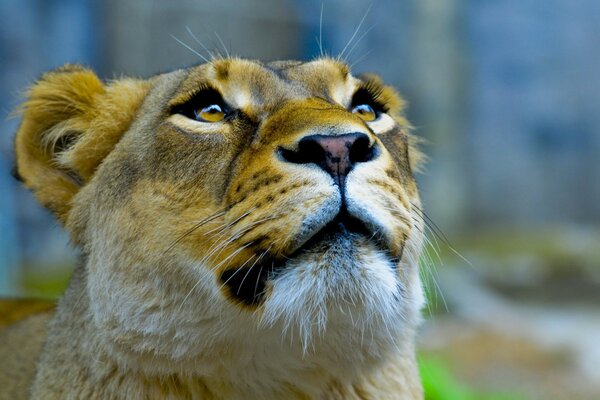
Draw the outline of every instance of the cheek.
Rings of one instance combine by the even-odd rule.
[[[388,132],[379,136],[378,137],[386,149],[390,159],[388,171],[393,170],[393,178],[399,181],[405,188],[410,189],[414,184],[413,172],[411,166],[409,154],[410,148],[408,135],[400,130],[400,128],[395,128]]]
[[[87,289],[90,296],[93,321],[121,346],[140,353],[150,351],[157,354],[168,354],[190,357],[197,353],[205,337],[215,337],[216,333],[211,331],[224,326],[208,322],[217,319],[219,314],[230,315],[232,310],[223,310],[227,305],[208,266],[193,260],[180,249],[166,250],[175,239],[175,218],[180,215],[176,210],[164,210],[165,204],[176,199],[155,193],[158,187],[139,185],[128,201],[117,208],[106,212],[107,205],[92,208],[87,264],[88,282]]]
[[[406,242],[403,256],[400,262],[398,270],[399,274],[399,278],[407,289],[407,300],[410,305],[410,309],[415,318],[419,318],[419,313],[426,301],[420,277],[419,262],[422,253],[424,237],[423,228],[418,218],[414,217],[415,226],[412,232],[408,237]]]
[[[358,165],[349,176],[347,182],[347,205],[350,212],[355,215],[360,215],[373,224],[390,242],[392,249],[393,256],[398,258],[402,254],[404,243],[408,235],[412,234],[413,224],[409,211],[412,207],[411,202],[412,196],[397,179],[398,174],[392,159],[387,152],[383,152],[380,157],[369,165]]]
[[[142,260],[141,264],[130,264],[126,270],[97,269],[90,274],[90,281],[94,282],[88,289],[90,295],[93,320],[119,347],[119,351],[136,354],[165,355],[169,358],[180,359],[199,357],[209,341],[218,338],[221,330],[233,323],[227,316],[235,314],[235,310],[229,309],[217,289],[212,276],[206,267],[188,263],[179,257],[175,257],[150,265],[151,259]],[[90,264],[96,262],[95,258]]]
[[[227,136],[217,133],[196,133],[182,130],[174,127],[164,129],[157,134],[153,144],[144,155],[145,176],[155,181],[170,182],[174,185],[180,186],[186,190],[190,190],[194,187],[200,188],[205,192],[212,194],[215,201],[220,199],[224,193],[232,170],[232,164],[241,150],[241,144],[231,135]]]

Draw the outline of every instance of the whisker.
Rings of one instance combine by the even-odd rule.
[[[253,264],[248,270],[242,280],[240,284],[236,293],[238,295],[241,288],[242,287],[245,280],[254,267],[270,250],[273,246],[272,244],[268,249],[262,252],[261,254]]]
[[[228,256],[226,257],[213,267],[211,268],[211,272],[213,272],[217,270],[220,266],[224,264],[229,260],[234,257],[242,251],[255,243],[251,241],[242,246],[233,252]]]
[[[471,267],[473,267],[473,265],[470,261],[454,248],[454,247],[443,232],[433,220],[417,205],[412,202],[411,203],[416,209],[420,211],[421,215],[424,219],[423,220],[437,237],[444,241],[444,242],[449,249]]]
[[[209,60],[207,59],[201,54],[185,43],[176,37],[174,35],[170,34],[171,37],[183,46],[198,56],[203,60],[206,62],[209,62]]]
[[[243,270],[244,266],[251,260],[255,257],[256,257],[256,254],[252,254],[242,265],[237,268],[236,269],[234,273],[226,280],[224,281],[220,287],[221,288],[223,288],[239,271]]]
[[[224,42],[221,37],[220,37],[216,31],[215,30],[214,34],[217,38],[224,50],[227,57],[228,59],[230,56],[229,51],[226,46]]]
[[[366,51],[365,54],[350,64],[350,68],[352,69],[353,68],[358,64],[366,59],[373,51],[371,48],[370,50]]]
[[[210,236],[209,238],[211,238],[236,224],[255,210],[256,210],[256,207],[254,207],[249,210],[245,212],[235,219],[224,226],[218,227],[204,233],[207,235],[217,231],[215,235]]]
[[[232,226],[242,218],[238,217],[237,219],[229,223],[223,224],[214,228],[208,232],[204,233],[205,237],[208,233],[218,230],[219,231],[211,235],[210,235],[208,239],[211,239],[218,235],[219,237],[207,250],[207,254],[199,261],[202,263],[206,262],[216,251],[222,250],[233,241],[240,237],[235,237],[236,233],[232,235],[225,241],[220,242],[219,239],[225,235],[226,235],[226,229]],[[251,210],[250,211],[243,214],[250,214]]]
[[[210,57],[212,62],[215,58],[216,58],[213,52],[207,48],[202,41],[200,41],[196,35],[192,32],[189,26],[186,26],[186,29],[189,34],[207,53]],[[205,59],[208,63],[209,61]]]
[[[352,54],[356,48],[360,43],[376,26],[376,24],[374,24],[371,26],[362,34],[359,37],[348,51],[346,58],[349,60]]]
[[[411,213],[411,217],[415,223],[413,225],[418,232],[420,232],[427,241],[429,245],[434,246],[439,251],[441,251],[441,248],[437,239],[435,235],[432,236],[433,242],[430,240],[428,232],[432,232],[431,228],[425,222],[422,218],[416,218],[414,214]],[[422,229],[418,224],[423,222]],[[441,260],[440,258],[440,263],[442,263]]]
[[[261,265],[259,272],[257,276],[253,293],[253,297],[255,298],[257,294],[258,285],[263,269],[264,266]],[[272,272],[274,267],[272,262]],[[242,282],[243,284],[243,281]]]
[[[438,294],[442,301],[445,311],[449,310],[444,294],[439,284],[439,274],[435,263],[429,251],[430,248],[435,254],[438,261],[438,265],[442,265],[443,263],[439,252],[440,248],[435,236],[433,236],[434,244],[429,237],[426,230],[429,229],[429,231],[433,233],[433,231],[424,218],[420,214],[416,213],[416,208],[411,209],[411,216],[416,224],[420,221],[423,222],[423,229],[417,224],[412,225],[423,235],[423,238],[427,246],[422,251],[421,263],[422,268],[429,277],[429,279],[424,281],[426,287],[429,287],[428,292],[433,294],[437,305]],[[430,316],[433,316],[433,310],[430,303],[428,301],[427,308]],[[433,283],[433,288],[429,285]]]
[[[163,252],[162,257],[166,254],[176,246],[179,242],[199,228],[209,222],[225,214],[225,211],[221,211],[217,213],[204,219],[197,223],[191,228],[179,237]]]
[[[204,257],[203,260],[206,261],[209,257],[214,255],[216,257],[220,255],[221,253],[228,245],[241,238],[254,229],[259,225],[266,221],[268,221],[276,218],[275,216],[271,216],[252,222],[240,229],[235,232],[226,240],[218,244],[213,251],[209,252],[208,257]]]
[[[207,250],[207,253],[200,260],[201,263],[204,263],[214,256],[218,256],[228,245],[232,243],[239,238],[239,235],[234,233],[234,234],[229,236],[227,240],[221,241],[217,241],[210,246]],[[222,233],[221,236],[225,236],[225,233]]]
[[[320,57],[324,57],[323,46],[322,36],[323,18],[324,4],[322,1],[321,6],[319,24],[319,35],[318,44],[320,53]]]
[[[238,249],[219,263],[218,265],[211,269],[211,271],[212,271],[216,270],[219,266],[223,264],[243,250],[252,244],[252,242],[250,242]],[[202,280],[198,280],[197,282],[190,290],[186,295],[182,301],[178,309],[178,313],[180,311],[186,301],[200,283],[201,281]]]
[[[439,275],[437,271],[436,265],[431,257],[428,250],[426,248],[423,254],[425,258],[423,260],[424,264],[423,266],[429,275],[430,279],[434,286],[434,293],[438,293],[441,298],[445,309],[447,312],[449,309],[443,292],[439,284]],[[430,314],[431,315],[433,314],[431,308],[429,308]],[[430,243],[431,243],[427,237],[424,238]],[[441,258],[440,261],[441,264]]]
[[[420,212],[425,219],[431,223],[433,228],[435,228],[437,234],[439,231],[439,234],[446,244],[450,244],[449,241],[445,235],[434,221],[427,215],[423,209],[419,207],[416,203],[412,202],[411,203],[411,204],[414,208]]]
[[[354,31],[348,42],[344,47],[338,57],[339,60],[344,60],[344,54],[349,45],[350,45],[358,33],[363,24],[371,9],[373,5],[373,3],[371,3],[367,9],[364,15],[360,21],[358,25]]]

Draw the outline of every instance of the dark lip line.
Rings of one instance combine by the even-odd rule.
[[[350,213],[344,202],[337,215],[322,227],[311,235],[307,235],[306,239],[298,243],[294,250],[290,252],[290,254],[283,258],[292,259],[300,255],[300,253],[324,238],[327,233],[332,233],[337,228],[341,231],[343,230],[351,234],[359,234],[365,237],[369,241],[375,244],[376,248],[380,251],[386,254],[389,259],[395,263],[399,262],[402,258],[405,239],[396,256],[390,245],[389,239],[385,234],[382,228],[370,221],[359,218]]]
[[[376,243],[378,247],[383,246],[385,251],[389,251],[389,249],[385,249],[385,241],[382,234],[378,231],[371,230],[366,223],[360,219],[352,216],[344,206],[337,215],[333,219],[303,242],[296,250],[292,252],[289,258],[294,258],[300,254],[303,251],[322,240],[328,234],[342,233],[344,231],[353,234],[359,234]]]
[[[373,242],[378,250],[386,254],[394,269],[396,264],[401,259],[404,248],[404,243],[398,257],[394,257],[385,237],[379,230],[373,230],[369,228],[367,223],[360,219],[353,216],[343,207],[338,214],[328,223],[304,241],[293,251],[288,255],[280,257],[266,259],[264,263],[272,263],[266,274],[265,280],[272,280],[280,272],[284,270],[288,261],[295,259],[308,249],[323,240],[329,235],[348,233],[361,235],[369,241]]]
[[[351,215],[344,207],[333,219],[302,243],[290,255],[277,257],[267,256],[258,264],[249,269],[235,271],[235,269],[227,270],[221,275],[221,279],[226,283],[229,288],[231,296],[241,303],[247,306],[258,306],[265,292],[266,283],[273,280],[278,274],[285,270],[288,261],[296,258],[312,246],[323,240],[329,235],[348,233],[360,235],[373,242],[378,249],[386,254],[389,259],[393,269],[402,257],[404,242],[398,258],[393,256],[384,236],[380,231],[369,229],[367,223]],[[253,277],[246,279],[251,272]]]

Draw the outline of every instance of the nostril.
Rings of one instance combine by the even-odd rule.
[[[281,156],[287,161],[291,163],[300,164],[314,163],[319,164],[324,160],[326,156],[325,151],[319,144],[318,142],[309,138],[303,138],[298,144],[297,150],[293,150],[282,148],[279,149]]]
[[[375,146],[370,145],[369,137],[361,133],[352,144],[349,150],[349,158],[351,164],[370,161],[375,158]]]
[[[370,161],[377,157],[378,151],[376,145],[371,145],[369,136],[363,133],[358,132],[339,135],[312,135],[302,138],[298,143],[296,149],[291,149],[279,148],[278,150],[281,157],[288,162],[296,164],[305,164],[314,163],[333,177],[340,187],[343,187],[347,175],[357,163],[361,163]]]

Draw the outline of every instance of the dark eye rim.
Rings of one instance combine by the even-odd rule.
[[[234,110],[226,104],[221,95],[217,90],[210,88],[208,89],[204,89],[196,93],[188,100],[183,103],[172,106],[170,110],[171,115],[179,114],[196,121],[211,123],[215,123],[217,122],[206,121],[198,116],[201,110],[214,105],[219,106],[225,117],[219,122],[231,120],[236,114]]]
[[[360,88],[354,93],[349,109],[352,112],[357,107],[361,105],[367,105],[372,108],[375,113],[375,120],[379,119],[380,115],[388,111],[386,105],[381,102],[377,100],[377,96],[365,88]]]

